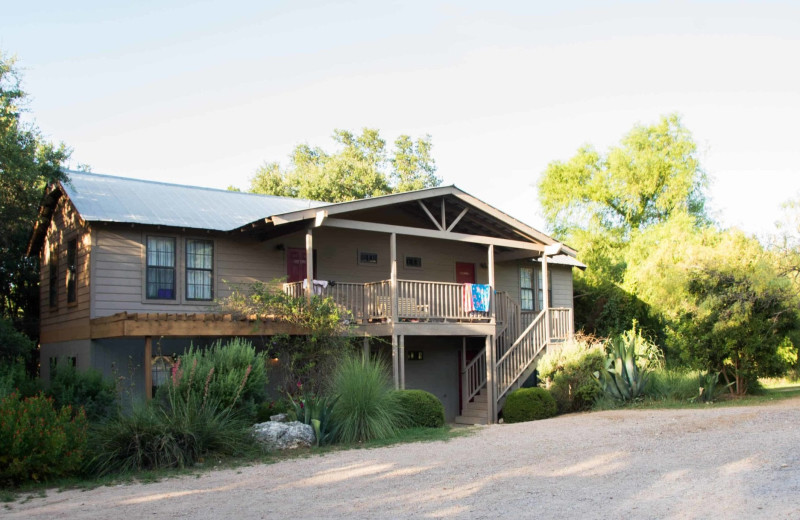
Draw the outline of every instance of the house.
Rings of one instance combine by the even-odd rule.
[[[163,352],[181,352],[188,344],[235,336],[267,337],[280,333],[299,334],[284,322],[259,319],[240,320],[214,312],[214,300],[231,294],[229,285],[286,278],[285,291],[296,295],[325,294],[352,313],[352,333],[364,338],[364,349],[383,350],[392,357],[394,384],[399,388],[421,388],[433,393],[443,401],[449,421],[494,422],[508,392],[522,384],[532,374],[537,357],[549,346],[573,334],[572,268],[586,268],[574,258],[575,251],[451,185],[336,204],[162,183],[72,171],[69,182],[48,186],[27,252],[41,259],[41,376],[46,379],[52,364],[66,357],[80,368],[95,367],[109,375],[135,368],[133,383],[147,397],[163,375]],[[473,294],[486,300],[474,302]]]

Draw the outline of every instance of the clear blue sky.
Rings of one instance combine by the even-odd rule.
[[[231,184],[243,187],[262,161],[285,161],[293,146],[302,142],[330,147],[331,130],[376,127],[390,143],[399,134],[432,135],[439,172],[446,184],[453,184],[542,229],[534,184],[550,160],[566,160],[585,142],[602,149],[617,142],[636,122],[649,123],[670,112],[678,112],[700,146],[702,165],[714,180],[709,195],[720,222],[760,234],[771,231],[781,202],[800,193],[800,2],[652,2],[433,2],[313,2],[177,2],[144,0],[130,3],[47,0],[4,5],[0,22],[0,50],[17,55],[38,127],[49,137],[74,147],[73,164],[87,163],[95,172],[224,188]]]

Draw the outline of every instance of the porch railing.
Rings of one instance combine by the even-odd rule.
[[[463,380],[462,399],[465,404],[478,394],[485,385],[486,381],[486,354],[485,350],[481,350],[462,370],[463,374]]]
[[[520,376],[524,373],[536,357],[546,346],[548,341],[546,333],[545,320],[549,314],[547,310],[543,310],[537,316],[516,340],[503,356],[496,362],[497,392],[496,398],[498,402],[517,381]]]
[[[397,280],[397,304],[398,320],[409,321],[451,321],[464,320],[485,322],[490,320],[491,312],[467,311],[464,305],[464,285],[456,283],[402,280]],[[336,303],[352,312],[354,319],[361,321],[373,319],[391,319],[392,306],[391,297],[391,282],[387,280],[367,283],[329,283],[325,286],[314,284],[313,293],[320,296],[333,298]],[[284,292],[295,297],[302,297],[305,292],[301,282],[284,283]]]

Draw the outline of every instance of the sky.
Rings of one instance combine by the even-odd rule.
[[[762,237],[773,231],[783,201],[800,195],[800,2],[746,1],[511,2],[369,1],[141,1],[131,2],[41,0],[4,5],[0,19],[0,51],[15,56],[30,98],[29,115],[48,139],[62,141],[73,149],[71,167],[86,163],[97,173],[212,187],[247,186],[256,168],[265,161],[287,162],[290,151],[301,142],[333,149],[332,130],[377,128],[389,144],[400,134],[431,135],[438,173],[445,181],[546,232],[537,199],[536,181],[551,161],[566,161],[585,143],[602,151],[617,143],[636,124],[654,124],[663,114],[678,113],[698,144],[701,165],[710,178],[710,210],[724,227],[735,226]]]

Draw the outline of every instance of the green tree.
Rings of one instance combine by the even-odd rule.
[[[338,152],[329,153],[320,148],[303,144],[296,146],[291,155],[289,168],[283,169],[278,162],[267,162],[259,167],[251,181],[250,192],[334,202],[339,202],[437,186],[442,182],[435,174],[437,168],[430,153],[431,145],[430,135],[413,141],[409,136],[401,135],[395,142],[395,149],[388,153],[386,143],[380,136],[378,130],[365,128],[359,136],[345,130],[334,130],[333,138],[338,147]]]
[[[33,124],[24,122],[22,116],[26,109],[26,94],[21,87],[21,78],[15,66],[15,59],[0,53],[0,319],[11,320],[17,328],[36,338],[38,334],[38,296],[39,270],[38,259],[26,257],[26,248],[46,185],[57,180],[66,181],[67,177],[60,167],[68,158],[71,152],[62,144],[55,145],[45,141],[40,132]]]

